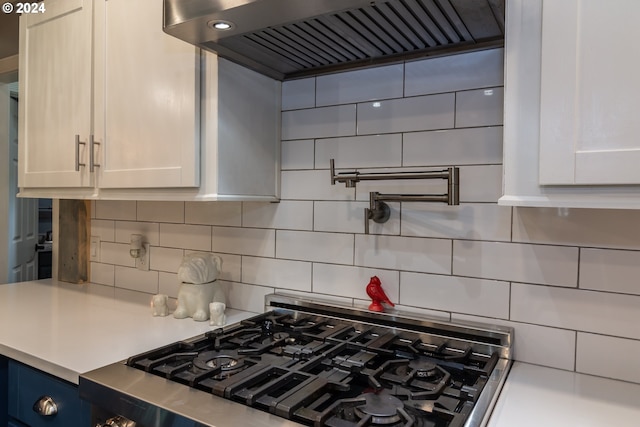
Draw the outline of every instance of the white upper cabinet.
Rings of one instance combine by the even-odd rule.
[[[19,187],[89,187],[93,185],[93,178],[88,169],[88,149],[87,144],[91,129],[92,93],[92,0],[59,0],[54,2],[46,2],[47,10],[45,14],[24,14],[20,19],[19,91],[20,95],[19,128]]]
[[[94,138],[101,144],[95,148],[97,158],[98,186],[102,188],[197,187],[199,183],[199,96],[200,56],[197,48],[164,33],[162,29],[163,5],[161,1],[104,0],[95,2],[95,63],[95,113]]]
[[[21,100],[19,174],[20,196],[28,197],[155,200],[277,200],[279,192],[280,83],[209,54],[162,31],[163,4],[156,0],[47,0],[45,13],[21,16],[20,79]]]
[[[637,18],[640,14],[640,1],[634,0],[597,1],[592,0],[544,1],[542,20],[541,104],[540,129],[540,184],[640,184],[640,95],[640,59],[636,42],[640,37],[640,28],[637,24]]]
[[[640,34],[640,29],[633,20],[640,12],[640,2],[629,0],[598,1],[594,0],[507,0],[505,55],[504,177],[503,195],[498,204],[521,206],[618,208],[640,208],[640,187],[627,184],[640,184],[640,122],[634,117],[640,109],[640,61],[633,42]]]

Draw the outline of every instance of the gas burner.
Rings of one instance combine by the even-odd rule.
[[[396,423],[402,420],[402,415],[400,411],[404,406],[402,401],[397,397],[387,394],[381,394],[369,393],[364,395],[365,404],[354,408],[356,415],[361,419],[370,419],[371,424],[376,425],[387,425]]]
[[[386,319],[369,318],[367,312],[334,310],[325,307],[308,307],[309,312],[289,312],[286,305],[282,312],[272,311],[184,342],[180,342],[130,358],[126,363],[147,373],[144,378],[153,375],[305,425],[319,427],[444,427],[477,426],[475,412],[487,410],[481,393],[495,391],[496,385],[491,378],[499,365],[501,372],[506,372],[509,363],[501,358],[501,354],[510,350],[498,343],[511,343],[510,335],[490,330],[472,336],[467,328],[451,330],[452,324],[441,325],[434,323],[416,324],[397,318],[391,326]],[[282,304],[294,304],[287,298]]]
[[[205,371],[219,371],[212,377],[218,379],[226,378],[244,369],[244,358],[238,355],[237,351],[231,350],[223,350],[219,351],[208,351],[200,353],[193,361],[194,366]]]
[[[408,366],[411,369],[415,372],[414,376],[419,379],[423,379],[427,380],[435,378],[443,374],[437,369],[437,364],[425,360],[417,359],[411,361]]]
[[[416,420],[405,407],[403,401],[397,397],[385,392],[379,393],[365,393],[355,398],[348,398],[339,400],[322,413],[316,421],[315,426],[349,427],[374,426],[405,427],[416,427]]]

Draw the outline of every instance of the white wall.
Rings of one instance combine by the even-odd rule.
[[[279,204],[260,203],[94,202],[92,233],[102,239],[100,260],[91,265],[92,281],[151,294],[161,292],[176,297],[179,284],[175,273],[183,255],[191,251],[211,251],[223,256],[223,279],[229,295],[230,306],[258,312],[263,309],[263,295],[279,290],[337,299],[357,305],[367,304],[364,288],[371,276],[378,274],[388,295],[402,309],[455,320],[470,320],[514,326],[517,360],[640,383],[640,282],[640,211],[513,208],[495,204],[501,194],[502,154],[502,50],[493,50],[287,82],[283,85],[282,200]],[[424,203],[392,203],[391,219],[383,225],[372,224],[372,235],[363,235],[363,213],[369,191],[430,193],[444,191],[444,182],[424,181],[360,182],[356,190],[330,184],[329,159],[335,157],[337,168],[368,170],[408,170],[460,165],[461,205],[456,207]],[[127,253],[130,233],[144,233],[151,245],[151,271],[137,271]]]

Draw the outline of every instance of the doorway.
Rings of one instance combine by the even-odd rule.
[[[0,178],[0,194],[5,203],[0,203],[0,284],[34,280],[51,276],[51,245],[43,245],[47,236],[51,236],[51,208],[51,202],[41,202],[37,199],[18,198],[18,120],[19,102],[17,81],[12,83],[0,83],[0,146],[3,154],[0,158],[4,165],[4,172]],[[39,207],[41,204],[44,208],[41,215]],[[50,267],[46,269],[47,262]]]

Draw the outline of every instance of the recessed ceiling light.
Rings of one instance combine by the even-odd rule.
[[[208,21],[208,26],[213,29],[221,31],[229,30],[235,27],[236,26],[232,23],[228,21],[220,20],[214,20],[209,22]]]

